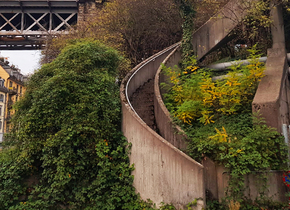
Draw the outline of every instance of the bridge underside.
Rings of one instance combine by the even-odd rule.
[[[63,1],[53,0],[42,0],[38,1],[32,0],[5,0],[7,1],[0,0],[0,50],[1,50],[40,49],[44,47],[46,38],[63,33],[77,23],[78,5],[78,0],[67,0]]]

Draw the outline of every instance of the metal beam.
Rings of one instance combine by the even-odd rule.
[[[78,11],[78,9],[76,8],[51,8],[51,10],[48,8],[40,8],[36,9],[32,8],[22,8],[24,9],[18,8],[4,8],[0,7],[0,13],[18,13],[22,12],[27,13],[41,13],[50,12],[50,11],[54,13],[65,13],[63,14],[77,13]]]
[[[66,27],[67,25],[69,29],[70,28],[72,27],[66,22],[68,21],[74,16],[77,14],[75,13],[72,14],[64,20],[60,15],[56,13],[55,15],[63,22],[53,30],[56,31],[58,31],[65,23]]]
[[[21,33],[11,22],[14,18],[18,16],[20,13],[16,13],[13,17],[8,20],[4,15],[0,13],[0,16],[7,22],[5,24],[0,27],[0,30],[2,30],[5,26],[9,24],[16,32]]]
[[[67,33],[69,32],[62,29],[71,28],[71,25],[76,23],[77,19],[79,0],[63,0],[65,1],[54,0],[0,0],[0,49],[8,49],[12,50],[21,49],[39,49],[44,46],[44,40],[46,40],[48,36],[55,36],[62,33]]]
[[[43,19],[48,13],[44,13],[41,17],[36,20],[30,13],[27,13],[28,16],[32,18],[31,19],[35,20],[34,21],[34,23],[29,26],[23,33],[25,34],[25,32],[29,31],[34,25],[38,25],[42,30],[48,33],[48,31],[43,27],[44,26],[40,24],[39,21]]]
[[[28,31],[24,33],[26,34],[21,34],[17,32],[9,31],[0,31],[0,36],[18,36],[22,35],[29,36],[43,36],[48,35],[48,33],[44,31]],[[66,34],[70,33],[67,31],[54,31],[54,33],[50,35]]]
[[[1,7],[10,8],[20,7],[21,3],[23,7],[49,7],[48,2],[14,2],[16,3],[10,2],[9,3],[3,2],[1,0],[0,5]],[[77,7],[77,4],[73,2],[50,2],[51,6],[54,7]]]
[[[18,50],[21,49],[21,50],[25,49],[29,50],[36,49],[40,49],[44,47],[45,45],[45,41],[47,38],[47,36],[43,36],[39,37],[35,36],[17,36],[13,37],[0,37],[0,49]]]
[[[0,43],[0,50],[39,50],[43,49],[43,46],[39,45],[32,45],[34,44],[28,45],[1,45]]]

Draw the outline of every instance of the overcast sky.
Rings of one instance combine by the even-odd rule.
[[[22,74],[24,75],[31,74],[37,69],[40,68],[39,61],[40,61],[41,51],[39,50],[18,50],[20,51],[12,50],[1,50],[0,53],[0,57],[8,57],[9,65],[14,65],[20,69]]]

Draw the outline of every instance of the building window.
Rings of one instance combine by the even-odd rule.
[[[2,116],[2,111],[3,105],[0,105],[0,116]]]
[[[9,87],[12,87],[13,86],[13,82],[11,80],[9,83]]]
[[[2,131],[2,126],[3,122],[2,124],[2,119],[0,119],[0,131]]]
[[[17,92],[18,94],[19,86],[19,85],[17,85]]]
[[[20,88],[20,93],[22,93],[22,85]]]
[[[4,87],[4,84],[5,80],[4,79],[0,79],[0,86]],[[0,78],[1,78],[1,77],[0,76]]]
[[[4,95],[2,94],[0,94],[0,102],[4,102]]]

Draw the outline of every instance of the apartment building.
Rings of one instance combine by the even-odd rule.
[[[3,110],[1,110],[1,91],[0,94],[0,113],[3,112],[2,130],[0,128],[0,134],[3,130],[2,137],[4,133],[9,132],[10,128],[10,123],[11,117],[14,113],[14,110],[12,109],[12,105],[22,97],[25,91],[24,81],[25,82],[27,78],[27,77],[21,74],[19,69],[13,67],[8,65],[8,62],[3,59],[0,58],[0,92],[1,90],[1,84],[3,84],[3,92],[2,90],[3,98]],[[7,91],[5,94],[5,90]]]
[[[6,114],[5,110],[6,106],[6,100],[8,92],[8,90],[4,85],[4,80],[2,79],[0,79],[0,144],[3,141],[4,131],[5,116]]]

